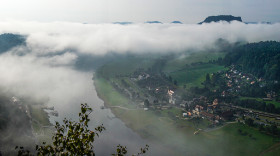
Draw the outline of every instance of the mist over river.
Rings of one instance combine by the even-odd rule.
[[[88,72],[84,73],[80,73],[85,77],[84,81],[73,82],[73,84],[82,86],[80,90],[71,90],[76,93],[68,97],[64,95],[62,96],[66,98],[61,98],[60,96],[53,94],[48,102],[48,106],[54,106],[55,110],[58,111],[59,115],[58,117],[50,116],[50,121],[53,125],[57,121],[61,122],[65,118],[72,119],[78,121],[78,114],[80,111],[80,103],[87,103],[94,110],[90,115],[91,120],[89,124],[90,129],[93,129],[99,125],[103,124],[106,130],[101,133],[100,138],[96,137],[95,145],[95,149],[96,155],[110,155],[115,152],[117,145],[127,146],[130,155],[139,152],[141,147],[144,147],[147,143],[150,147],[147,155],[162,155],[165,153],[159,153],[158,146],[154,145],[148,141],[141,138],[138,134],[134,132],[129,128],[119,119],[115,117],[112,113],[110,109],[101,109],[101,106],[104,106],[104,103],[97,95],[92,77],[92,73]],[[66,94],[69,92],[67,90]]]

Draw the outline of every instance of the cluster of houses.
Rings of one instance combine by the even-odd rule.
[[[21,111],[26,113],[29,118],[31,118],[30,111],[29,113],[28,105],[25,104],[25,105],[21,102],[23,101],[18,100],[20,99],[14,96],[10,99],[10,100],[13,105],[17,106],[20,111],[21,109]],[[49,107],[43,106],[42,109],[45,109],[43,110],[47,111],[47,113],[53,116],[58,116],[58,112],[54,110],[54,107]]]
[[[142,73],[136,76],[131,78],[133,81],[137,81],[149,78],[150,76],[150,75],[144,72],[142,72]]]
[[[256,78],[252,75],[251,74],[243,73],[237,70],[234,65],[232,65],[229,70],[225,73],[225,77],[227,82],[227,87],[229,87],[229,89],[225,91],[222,91],[221,96],[224,97],[230,93],[237,93],[241,91],[242,86],[247,85],[254,85],[255,83],[259,83],[258,84],[261,88],[266,86],[266,82],[265,79],[261,78]],[[263,100],[270,101],[274,99],[277,95],[275,92],[271,91],[270,91],[266,93],[267,98],[263,98]],[[277,81],[272,82],[277,85],[278,81]]]
[[[268,101],[272,101],[276,96],[277,98],[277,96],[276,92],[270,91],[271,92],[267,92],[266,97],[267,98],[263,98],[263,100]]]
[[[186,112],[182,113],[182,117],[187,120],[190,119],[197,117],[200,117],[208,120],[214,124],[218,124],[222,121],[227,121],[233,119],[234,115],[232,110],[227,108],[223,108],[225,107],[219,103],[218,99],[214,99],[212,103],[209,103],[209,102],[206,97],[202,96],[199,98],[195,98],[191,101],[186,101],[185,104],[180,104],[181,107],[185,107]]]
[[[218,99],[215,99],[211,101],[206,97],[202,96],[198,98],[194,98],[189,101],[181,101],[181,99],[177,92],[176,88],[172,88],[172,85],[168,85],[163,78],[156,76],[158,75],[149,74],[143,71],[144,70],[139,70],[133,74],[130,78],[133,84],[137,85],[139,87],[145,88],[144,96],[138,94],[133,93],[138,91],[130,86],[129,88],[123,87],[121,83],[119,84],[115,84],[114,88],[118,89],[122,89],[122,92],[129,96],[129,97],[139,101],[143,101],[139,106],[145,110],[153,109],[160,110],[169,109],[173,107],[177,107],[182,109],[182,116],[178,117],[186,120],[198,117],[208,120],[214,124],[217,124],[223,121],[227,121],[242,117],[245,113],[240,113],[239,109],[238,109],[224,105],[224,103],[220,103]],[[256,83],[265,86],[265,80],[261,78],[259,79],[255,78],[253,75],[241,72],[236,69],[235,66],[231,66],[229,70],[225,72],[221,72],[226,81],[227,89],[221,92],[221,97],[230,96],[241,91],[242,87],[246,85],[253,85]],[[271,99],[277,95],[270,91],[267,95],[267,99]],[[144,104],[144,101],[148,101],[148,106]],[[132,96],[134,95],[139,95],[137,96]],[[141,82],[140,84],[137,82]]]
[[[260,82],[265,81],[262,78],[258,79],[256,79],[253,75],[241,72],[236,69],[234,65],[232,65],[229,70],[225,73],[226,83],[227,83],[227,87],[229,87],[230,88],[226,91],[223,91],[221,94],[222,97],[225,97],[228,91],[229,92],[240,92],[241,88],[246,84],[251,85],[255,84],[257,81]],[[266,84],[259,83],[263,86]]]

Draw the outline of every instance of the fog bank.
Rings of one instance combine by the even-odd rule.
[[[70,50],[80,53],[98,54],[102,55],[110,52],[121,53],[125,53],[129,52],[133,53],[154,52],[174,52],[183,51],[189,49],[202,49],[212,47],[214,42],[220,38],[227,40],[231,43],[238,41],[256,42],[266,40],[280,40],[280,24],[278,23],[269,25],[267,24],[246,24],[238,22],[226,23],[223,22],[198,25],[194,24],[133,24],[129,25],[107,24],[87,24],[63,22],[44,23],[21,21],[8,21],[6,22],[0,22],[0,33],[7,32],[20,33],[28,36],[27,39],[27,46],[35,53],[39,55],[46,55],[46,53],[53,53]]]

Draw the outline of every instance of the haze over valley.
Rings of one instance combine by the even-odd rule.
[[[68,20],[68,16],[63,20],[40,20],[26,13],[26,17],[32,17],[32,21],[10,14],[12,18],[4,19],[0,18],[0,129],[0,155],[16,155],[15,146],[23,146],[32,152],[36,152],[35,145],[42,145],[42,142],[52,143],[51,137],[56,131],[54,126],[56,121],[62,124],[64,118],[79,121],[80,103],[86,103],[94,110],[90,115],[89,129],[93,129],[102,124],[107,129],[95,138],[94,151],[96,155],[109,155],[115,152],[119,144],[127,147],[129,155],[137,153],[142,146],[149,145],[148,155],[276,155],[280,153],[279,139],[280,133],[280,92],[279,88],[280,78],[280,24],[277,20],[280,16],[275,13],[275,17],[267,18],[263,17],[255,22],[251,15],[244,13],[249,16],[211,15],[201,18],[202,15],[190,17],[190,21],[174,12],[169,17],[148,19],[138,18],[112,18],[109,23],[107,18],[102,18],[101,22],[94,22],[88,23],[75,20],[81,14],[77,14],[73,20]],[[116,13],[123,17],[117,8]],[[153,17],[160,17],[157,12]],[[232,5],[234,10],[237,5]]]

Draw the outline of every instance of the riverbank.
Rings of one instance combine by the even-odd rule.
[[[30,114],[31,119],[31,123],[33,134],[36,140],[37,145],[38,144],[42,144],[42,142],[47,142],[45,143],[51,144],[52,142],[52,138],[54,131],[54,127],[50,122],[48,113],[44,110],[43,106],[38,104],[39,105],[28,105],[28,109]]]
[[[151,112],[144,111],[143,109],[136,109],[136,105],[132,105],[129,100],[118,92],[111,86],[109,82],[102,78],[95,78],[94,83],[95,87],[98,97],[104,101],[105,107],[110,109],[115,116],[123,121],[126,126],[130,128],[135,132],[142,138],[149,141],[150,143],[158,145],[160,149],[165,151],[167,155],[182,155],[170,147],[173,147],[165,143],[165,141],[158,138],[165,138],[159,136],[162,135],[167,134],[168,127],[163,126],[170,123],[169,122],[160,120]],[[161,123],[154,126],[151,125],[159,121]],[[161,124],[164,122],[165,124]],[[128,109],[121,109],[126,108]]]

